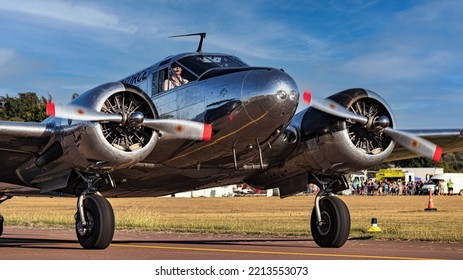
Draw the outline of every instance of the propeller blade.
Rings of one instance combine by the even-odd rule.
[[[141,115],[140,123],[136,124],[144,126],[157,130],[163,131],[174,136],[175,138],[208,141],[212,138],[212,125],[193,121],[170,119],[143,119],[143,115]],[[123,116],[116,114],[109,114],[97,111],[93,109],[75,105],[57,105],[51,102],[46,104],[46,109],[47,115],[61,118],[85,121],[95,121],[97,122],[104,121],[116,122],[121,123],[123,120]]]
[[[443,148],[423,138],[413,134],[396,130],[390,127],[384,127],[384,133],[405,148],[412,152],[431,159],[437,162],[441,160]],[[336,102],[328,99],[315,99],[313,95],[309,92],[305,90],[303,98],[308,105],[331,115],[343,118],[354,120],[364,125],[368,123],[368,118],[354,113]]]
[[[103,113],[90,108],[74,105],[57,105],[51,101],[46,104],[46,112],[48,116],[53,116],[65,119],[69,119],[85,121],[103,121],[118,122],[122,122],[122,116],[120,115]]]
[[[431,159],[436,162],[441,161],[443,148],[423,138],[413,134],[401,131],[399,131],[389,127],[386,127],[384,130],[385,133],[395,141],[405,148],[412,152]]]
[[[329,99],[316,99],[309,91],[305,91],[303,96],[303,100],[309,105],[314,108],[324,112],[331,115],[339,117],[353,120],[364,125],[368,123],[368,118],[364,116],[358,115],[336,102]]]
[[[173,119],[145,119],[142,125],[150,128],[162,131],[172,135],[176,138],[185,139],[196,140],[209,141],[212,136],[212,125],[193,121]]]

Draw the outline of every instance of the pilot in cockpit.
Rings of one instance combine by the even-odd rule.
[[[189,81],[181,76],[182,70],[182,68],[176,63],[172,63],[171,67],[173,71],[171,74],[168,79],[164,80],[163,85],[163,91],[166,91],[174,88],[175,87],[188,83]]]

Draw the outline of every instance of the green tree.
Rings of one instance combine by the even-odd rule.
[[[17,97],[11,97],[7,95],[6,97],[0,96],[0,119],[3,120],[17,121],[34,122],[39,122],[43,121],[46,117],[46,107],[47,99],[43,97],[39,98],[37,97],[36,93],[30,92],[24,93],[19,93]]]

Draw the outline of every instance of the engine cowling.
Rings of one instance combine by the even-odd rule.
[[[61,145],[65,154],[73,155],[70,158],[76,169],[91,172],[110,172],[117,169],[128,167],[141,161],[149,155],[157,143],[158,135],[155,130],[138,124],[139,120],[144,118],[157,119],[158,117],[156,110],[149,97],[140,89],[131,85],[116,82],[101,85],[82,94],[70,104],[110,114],[122,115],[122,123],[105,121],[99,122],[86,122],[63,119],[58,119],[64,130]],[[75,127],[80,128],[74,131]]]
[[[389,105],[378,95],[371,91],[363,89],[349,89],[328,97],[358,114],[369,118],[369,123],[364,125],[328,114],[313,108],[307,109],[300,124],[300,131],[302,140],[305,145],[303,152],[303,157],[311,170],[326,174],[355,171],[372,167],[384,161],[391,153],[394,148],[394,142],[381,132],[381,121],[389,120],[388,126],[393,127],[394,121]]]

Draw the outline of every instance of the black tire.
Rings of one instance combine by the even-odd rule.
[[[3,233],[3,225],[4,219],[2,215],[0,213],[0,237]]]
[[[328,196],[320,199],[320,207],[321,217],[324,222],[322,226],[318,226],[315,208],[313,209],[311,217],[311,230],[314,241],[321,247],[331,247],[338,248],[344,245],[348,238],[350,231],[351,223],[349,210],[344,202],[336,196]]]
[[[76,216],[76,232],[79,242],[84,249],[104,249],[108,247],[113,238],[115,226],[115,222],[114,213],[112,207],[106,198],[98,195],[88,195],[84,201],[84,208],[86,221],[89,223],[88,229],[84,235],[79,232],[80,220],[78,213]]]

